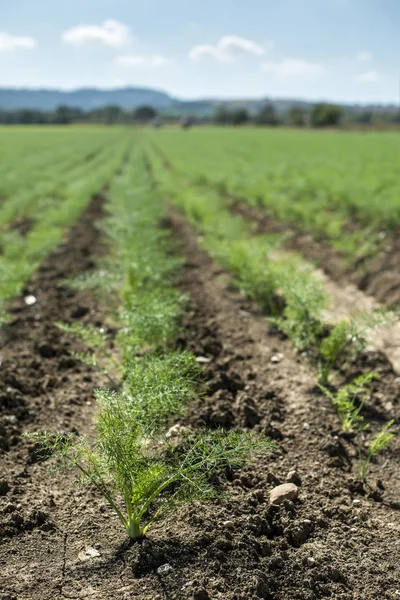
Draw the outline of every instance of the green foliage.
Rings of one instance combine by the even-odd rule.
[[[277,294],[279,283],[278,270],[274,264],[268,260],[268,253],[278,240],[265,237],[220,240],[211,237],[205,241],[206,247],[210,249],[217,260],[231,271],[234,284],[248,297],[259,303],[264,312],[268,314],[277,314],[280,304]]]
[[[95,193],[99,192],[111,179],[121,164],[131,140],[124,136],[116,138],[115,133],[106,133],[101,129],[91,131],[84,128],[72,136],[53,131],[41,134],[49,147],[42,147],[41,136],[34,130],[20,141],[21,147],[4,162],[8,169],[0,179],[0,196],[4,197],[0,209],[1,236],[0,277],[2,283],[0,291],[0,305],[7,299],[20,293],[26,283],[50,252],[62,242],[66,232],[76,221]],[[17,232],[20,217],[24,219],[28,226],[23,236]],[[25,143],[33,155],[26,164],[23,150]],[[37,149],[32,141],[38,144]]]
[[[180,445],[174,445],[165,436],[150,434],[143,425],[132,403],[127,404],[117,395],[103,393],[99,399],[100,408],[97,421],[98,438],[95,442],[72,435],[54,435],[47,432],[30,435],[44,456],[59,455],[67,465],[77,468],[81,475],[81,481],[90,483],[96,487],[116,514],[130,538],[136,539],[144,536],[153,522],[167,512],[175,509],[177,505],[199,499],[203,501],[219,495],[218,485],[210,483],[210,476],[220,473],[227,468],[238,468],[247,461],[254,452],[269,451],[272,447],[270,443],[256,441],[251,435],[234,432],[224,433],[220,431],[185,435],[180,441]]]
[[[323,386],[328,385],[331,371],[337,364],[339,359],[343,358],[343,355],[346,349],[351,345],[353,340],[352,333],[352,324],[345,320],[341,320],[337,325],[335,325],[328,336],[322,340],[320,347],[319,368],[319,383]],[[357,341],[357,337],[353,338]]]
[[[365,457],[361,459],[360,474],[362,481],[365,481],[369,466],[372,459],[378,454],[384,451],[389,444],[395,436],[395,434],[388,431],[394,424],[394,419],[385,424],[375,437],[370,441],[368,449]]]
[[[156,117],[157,116],[157,112],[152,106],[146,105],[142,105],[135,109],[133,114],[134,120],[144,123],[150,121]]]
[[[361,313],[350,320],[343,320],[334,326],[328,336],[323,339],[319,347],[319,383],[324,386],[328,385],[331,371],[337,366],[339,362],[344,362],[355,358],[367,346],[367,333],[374,328],[385,326],[396,321],[398,316],[395,312],[391,312],[383,309],[377,309],[369,313]]]
[[[124,363],[124,394],[126,402],[135,406],[136,413],[149,429],[160,427],[168,423],[172,415],[176,417],[182,414],[186,404],[195,394],[195,384],[199,380],[201,371],[194,357],[191,353],[183,351],[171,351],[163,354],[148,353],[139,359],[127,357]]]
[[[58,328],[83,340],[94,352],[82,353],[75,353],[75,357],[91,367],[96,369],[100,372],[107,376],[112,386],[117,388],[117,384],[111,373],[119,371],[119,365],[116,359],[110,351],[109,348],[110,337],[103,328],[96,328],[92,326],[86,326],[80,323],[75,323],[71,324],[56,322],[55,324]]]
[[[312,274],[308,265],[297,261],[290,263],[289,260],[286,264],[286,272],[282,272],[281,287],[286,304],[282,317],[274,319],[273,323],[291,339],[297,350],[308,353],[317,345],[321,336],[323,325],[321,318],[321,312],[326,304],[327,300],[320,283]]]
[[[207,180],[209,187],[224,181],[226,194],[244,199],[250,203],[258,202],[276,219],[326,240],[333,245],[349,260],[357,260],[377,254],[396,229],[400,219],[400,206],[398,200],[400,192],[396,158],[398,139],[396,132],[382,133],[339,132],[302,130],[249,128],[245,130],[231,127],[203,128],[200,135],[186,137],[172,128],[164,130],[161,136],[150,131],[148,136],[167,157],[175,170],[193,182],[199,177]],[[169,194],[173,199],[177,186],[176,175]]]
[[[375,372],[369,372],[358,377],[351,383],[339,389],[335,394],[325,387],[320,384],[320,388],[331,401],[337,412],[342,424],[343,432],[348,432],[353,431],[359,434],[369,427],[360,413],[366,399],[366,388],[371,381],[379,377]],[[356,399],[360,400],[356,404]]]
[[[305,112],[301,106],[295,104],[291,106],[288,112],[287,118],[290,125],[297,127],[302,127],[306,125],[307,116]]]
[[[313,127],[320,127],[335,126],[339,123],[342,116],[343,111],[341,107],[336,105],[320,103],[315,105],[311,111],[311,123]]]
[[[375,437],[370,440],[367,451],[363,451],[363,436],[364,432],[370,429],[370,424],[366,422],[361,412],[368,397],[368,393],[366,389],[370,382],[379,377],[378,373],[370,372],[358,377],[351,383],[341,388],[335,393],[320,384],[320,388],[331,401],[336,410],[341,421],[344,433],[354,432],[356,436],[359,459],[361,480],[365,481],[369,466],[372,459],[384,450],[395,436],[395,434],[388,431],[395,422],[392,420],[385,424]]]
[[[197,499],[206,500],[218,494],[218,487],[210,480],[225,469],[241,466],[254,452],[270,450],[270,442],[255,440],[252,436],[233,432],[192,432],[182,436],[175,446],[166,434],[168,427],[183,413],[188,401],[196,394],[201,371],[195,357],[189,352],[170,349],[177,332],[184,300],[173,286],[181,260],[176,258],[173,243],[161,226],[163,212],[161,199],[154,193],[143,163],[137,155],[131,168],[112,184],[106,208],[109,216],[103,226],[110,246],[110,259],[103,260],[98,274],[71,283],[81,288],[92,287],[98,292],[111,291],[112,304],[118,296],[119,310],[113,315],[119,328],[115,341],[119,349],[120,365],[108,351],[109,339],[103,330],[76,324],[58,324],[63,330],[81,337],[93,350],[93,354],[80,355],[82,359],[94,366],[103,360],[103,367],[118,370],[123,381],[118,391],[98,390],[96,394],[98,406],[95,438],[37,433],[32,436],[44,458],[57,455],[81,474],[81,479],[95,486],[107,501],[132,539],[143,537],[153,521],[182,503]]]
[[[267,101],[259,111],[255,117],[255,123],[258,125],[266,125],[273,126],[278,125],[279,121],[273,104]]]

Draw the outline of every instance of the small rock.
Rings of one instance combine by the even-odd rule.
[[[160,575],[164,575],[171,571],[172,570],[172,566],[168,563],[165,564],[160,566],[157,570],[157,574]]]
[[[231,529],[231,530],[235,529],[235,525],[233,521],[231,521],[227,520],[229,521],[225,521],[221,524],[227,529]]]
[[[269,501],[269,505],[277,505],[281,504],[285,500],[293,500],[297,498],[298,494],[298,487],[293,483],[286,483],[276,487],[271,491]]]
[[[279,363],[284,359],[284,355],[280,353],[277,354],[272,356],[270,360],[270,362],[275,363]]]
[[[81,550],[78,555],[79,560],[84,562],[100,556],[100,552],[96,549],[92,547],[88,546],[87,546]]]
[[[34,305],[37,301],[36,297],[32,295],[29,295],[25,297],[24,300],[26,304],[26,305],[30,306]]]
[[[303,429],[308,430],[310,429],[310,424],[306,422],[304,422],[303,425]]]
[[[288,472],[286,479],[287,482],[292,483],[293,483],[298,486],[301,486],[302,482],[300,477],[297,471],[296,470],[292,470]]]
[[[203,356],[197,356],[196,358],[196,362],[202,364],[206,364],[211,362],[211,359]]]

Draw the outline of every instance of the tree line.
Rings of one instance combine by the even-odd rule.
[[[318,103],[307,109],[294,102],[287,111],[278,113],[272,102],[266,102],[258,112],[252,114],[245,107],[230,109],[223,105],[217,106],[212,120],[217,125],[237,125],[251,124],[262,126],[276,126],[285,125],[297,127],[304,127],[309,126],[317,128],[322,127],[335,127],[343,125],[361,125],[396,124],[400,123],[400,114],[396,111],[384,110],[376,111],[369,109],[347,110],[338,105],[327,103]]]
[[[387,110],[354,109],[350,111],[338,105],[327,103],[318,103],[310,107],[305,107],[299,104],[294,103],[284,112],[278,112],[273,103],[266,101],[257,112],[251,112],[245,107],[230,108],[226,105],[218,105],[212,115],[197,117],[184,117],[174,114],[158,113],[154,107],[147,105],[140,106],[133,110],[127,110],[115,105],[110,105],[88,111],[75,107],[60,105],[53,111],[43,111],[30,109],[4,110],[0,109],[0,124],[10,125],[15,124],[57,124],[64,125],[81,122],[111,124],[121,123],[132,124],[139,124],[152,123],[156,126],[160,126],[164,122],[186,122],[190,118],[190,124],[196,123],[213,123],[217,125],[229,125],[238,126],[248,124],[259,126],[278,126],[285,125],[297,127],[335,127],[343,125],[363,125],[396,124],[400,123],[400,117],[398,112]]]
[[[104,107],[86,111],[77,107],[71,107],[64,105],[60,105],[53,111],[44,111],[28,108],[24,109],[8,110],[0,109],[0,124],[57,124],[64,125],[72,123],[87,122],[110,124],[114,124],[118,122],[135,122],[140,123],[147,122],[157,117],[157,112],[152,106],[141,106],[134,110],[125,110],[116,105],[109,105]]]

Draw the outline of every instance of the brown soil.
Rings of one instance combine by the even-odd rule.
[[[262,208],[251,206],[243,201],[233,199],[231,207],[233,212],[254,221],[258,232],[287,234],[286,247],[300,253],[308,259],[317,262],[327,275],[339,283],[351,283],[388,306],[396,307],[400,302],[400,236],[394,234],[385,245],[380,253],[375,257],[362,260],[354,267],[349,267],[344,257],[325,241],[279,221],[266,214]]]
[[[48,259],[23,294],[37,296],[37,304],[27,308],[22,296],[12,304],[14,320],[7,329],[7,341],[2,352],[0,395],[4,445],[0,481],[0,543],[1,600],[39,600],[73,598],[161,600],[252,600],[258,598],[274,600],[359,599],[393,599],[400,590],[398,499],[400,488],[398,443],[392,445],[371,468],[368,487],[357,483],[354,440],[342,437],[337,419],[327,400],[315,391],[315,374],[293,351],[287,342],[272,334],[256,307],[245,301],[197,244],[196,234],[180,216],[172,210],[170,224],[176,238],[182,241],[186,260],[179,285],[193,300],[177,343],[208,359],[205,372],[209,387],[208,395],[192,405],[183,424],[248,429],[270,436],[278,444],[274,455],[257,459],[240,472],[229,473],[224,485],[230,497],[213,503],[184,507],[155,525],[141,544],[128,544],[119,523],[96,492],[72,487],[70,475],[49,472],[47,464],[36,461],[30,444],[21,439],[21,430],[38,428],[87,431],[92,417],[93,387],[103,382],[71,356],[71,351],[82,349],[78,342],[53,326],[53,322],[80,320],[101,326],[105,319],[102,309],[88,294],[57,287],[61,280],[93,267],[93,258],[104,252],[92,219],[100,215],[97,199],[68,238],[67,242]],[[374,427],[394,409],[398,389],[390,387],[376,388],[368,406]],[[299,484],[299,498],[276,507],[268,507],[269,492],[295,469],[290,478]],[[367,354],[363,360],[377,365],[378,356]]]

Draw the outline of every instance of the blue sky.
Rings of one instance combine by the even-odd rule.
[[[210,97],[284,97],[359,102],[397,102],[399,94],[400,56],[400,2],[396,0],[198,0],[113,0],[69,0],[62,4],[51,0],[4,0],[0,9],[0,86],[73,88],[93,86],[109,88],[128,85],[156,87],[183,98]]]

